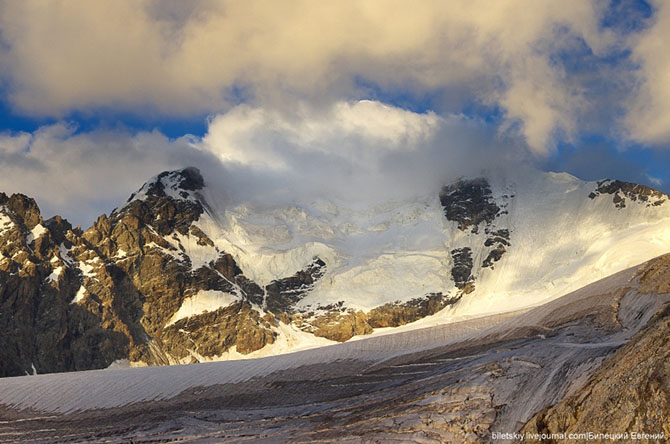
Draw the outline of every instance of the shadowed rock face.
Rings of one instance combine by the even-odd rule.
[[[598,182],[597,187],[589,196],[592,199],[604,194],[608,194],[613,196],[613,203],[617,209],[622,209],[626,207],[626,198],[634,202],[638,201],[647,203],[647,206],[659,206],[664,204],[670,197],[662,192],[646,186],[633,183],[616,180],[605,180]]]
[[[486,230],[488,237],[484,243],[484,247],[493,247],[489,252],[481,267],[494,269],[494,263],[502,259],[507,250],[506,248],[510,246],[510,233],[508,229],[502,229],[495,231]]]
[[[510,229],[497,226],[499,218],[507,213],[506,208],[508,204],[506,200],[510,199],[509,195],[500,196],[501,203],[496,203],[489,182],[483,178],[468,180],[461,180],[453,184],[442,188],[439,197],[447,220],[456,223],[458,228],[469,236],[479,238],[488,252],[481,264],[482,268],[494,268],[494,264],[502,259],[510,245]],[[465,294],[471,293],[474,289],[474,284],[476,277],[473,273],[472,250],[467,247],[451,250],[453,265],[451,272],[455,285]]]
[[[303,270],[299,271],[293,276],[271,282],[265,288],[266,295],[265,304],[268,310],[274,313],[295,313],[294,305],[298,302],[311,290],[314,283],[324,275],[325,271],[326,265],[320,258],[314,258],[313,262]]]
[[[448,220],[456,222],[459,228],[463,231],[470,229],[473,233],[477,233],[479,229],[479,224],[483,222],[490,225],[501,212],[501,208],[493,200],[490,186],[486,179],[480,178],[472,180],[462,180],[452,185],[444,187],[440,193],[440,201],[444,209],[445,215]]]
[[[106,294],[91,295],[89,309],[72,303],[81,287],[81,281],[85,278],[80,270],[67,266],[78,256],[85,260],[88,248],[79,231],[72,229],[70,224],[58,217],[44,222],[34,200],[18,194],[8,197],[0,192],[0,332],[0,376],[22,375],[28,372],[49,370],[54,371],[80,370],[107,366],[116,357],[127,356],[133,333],[128,326],[126,309],[132,306],[132,298],[113,309]],[[120,282],[108,273],[102,280],[112,291]]]
[[[454,281],[457,287],[467,293],[474,291],[474,279],[472,275],[473,262],[472,257],[472,250],[467,247],[459,249],[455,249],[450,252],[453,260],[452,275]]]

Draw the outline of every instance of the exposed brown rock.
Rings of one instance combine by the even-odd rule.
[[[447,306],[455,303],[457,299],[446,296],[441,293],[432,293],[423,298],[418,298],[402,303],[399,302],[386,304],[375,308],[367,313],[368,321],[369,325],[373,328],[396,327],[406,324],[436,313]]]
[[[269,344],[273,343],[276,336],[268,319],[263,319],[246,301],[213,311],[178,321],[157,335],[160,341],[164,343],[165,351],[177,359],[182,359],[194,353],[206,357],[214,357],[220,355],[234,346],[239,353],[247,354],[260,349]]]
[[[670,255],[665,255],[651,262],[651,264],[640,271],[639,276],[641,285],[640,288],[640,292],[651,294],[670,294]]]
[[[348,310],[343,312],[335,311],[330,311],[309,321],[310,327],[307,329],[317,336],[340,342],[346,341],[357,335],[363,335],[372,333],[372,328],[368,322],[367,316],[361,311]]]
[[[14,194],[8,197],[4,193],[0,193],[0,205],[6,205],[13,214],[23,222],[28,230],[32,230],[35,226],[43,221],[38,207],[34,199],[28,197],[22,194]]]

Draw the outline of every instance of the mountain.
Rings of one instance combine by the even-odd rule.
[[[363,207],[344,202],[322,200],[273,206],[235,202],[209,186],[197,169],[187,168],[158,174],[109,215],[101,215],[86,232],[59,217],[43,220],[34,201],[23,195],[0,196],[0,328],[0,376],[89,369],[123,365],[157,365],[257,357],[346,341],[357,335],[378,335],[524,309],[549,301],[592,282],[665,253],[670,240],[670,197],[649,187],[618,181],[583,182],[566,174],[523,172],[514,176],[494,174],[460,180],[409,201],[389,201]]]
[[[665,255],[594,283],[535,308],[347,342],[294,353],[255,359],[190,365],[92,371],[0,379],[0,442],[14,443],[89,442],[268,442],[312,443],[317,442],[441,443],[584,442],[667,442],[669,405],[668,338],[670,331],[670,255]],[[543,438],[541,433],[594,433],[629,434],[629,438]]]

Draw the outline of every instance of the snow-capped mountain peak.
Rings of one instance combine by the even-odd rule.
[[[665,194],[639,185],[615,181],[585,182],[566,174],[527,171],[517,174],[489,174],[457,180],[412,199],[375,202],[367,206],[327,199],[270,206],[221,199],[221,191],[209,186],[196,168],[162,172],[143,185],[122,208],[102,216],[84,233],[57,218],[43,222],[35,203],[20,197],[0,201],[0,234],[7,242],[0,272],[7,271],[6,282],[29,279],[26,306],[64,303],[62,310],[44,311],[52,316],[67,312],[69,321],[36,320],[29,325],[65,325],[82,330],[21,363],[27,372],[34,363],[40,372],[49,368],[50,353],[79,353],[77,338],[86,334],[97,335],[110,346],[68,358],[59,355],[58,362],[76,362],[76,368],[93,368],[120,359],[146,364],[187,363],[275,354],[355,337],[445,323],[535,306],[666,252],[670,241],[670,199]]]
[[[130,196],[127,202],[146,199],[147,196],[162,197],[169,197],[176,200],[188,200],[195,201],[199,200],[198,191],[203,189],[205,185],[204,180],[199,170],[194,167],[189,167],[178,170],[170,171],[165,171],[152,178],[148,181],[135,193]]]

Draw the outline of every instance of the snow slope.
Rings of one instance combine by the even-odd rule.
[[[239,300],[235,295],[219,291],[209,290],[202,290],[195,294],[185,299],[180,307],[166,326],[172,325],[179,320],[210,311],[215,311],[220,308],[228,306]]]
[[[670,243],[670,202],[655,206],[641,201],[629,201],[625,208],[616,208],[611,195],[588,196],[599,186],[594,182],[584,182],[567,174],[522,171],[510,178],[511,173],[487,175],[493,198],[506,211],[494,221],[495,228],[510,230],[510,244],[505,255],[491,269],[481,266],[489,249],[484,247],[485,234],[460,230],[455,222],[447,220],[436,190],[409,201],[391,201],[353,208],[342,202],[320,201],[277,207],[225,203],[209,188],[203,194],[209,208],[196,224],[214,241],[215,247],[200,246],[194,241],[183,243],[199,264],[223,251],[231,253],[246,275],[262,285],[292,274],[306,267],[316,255],[326,263],[327,271],[311,293],[299,303],[303,309],[312,309],[342,301],[344,306],[365,311],[389,302],[405,301],[431,293],[457,293],[451,272],[453,266],[452,249],[468,247],[472,250],[475,290],[439,316],[440,322],[513,310],[533,306],[664,253]]]

